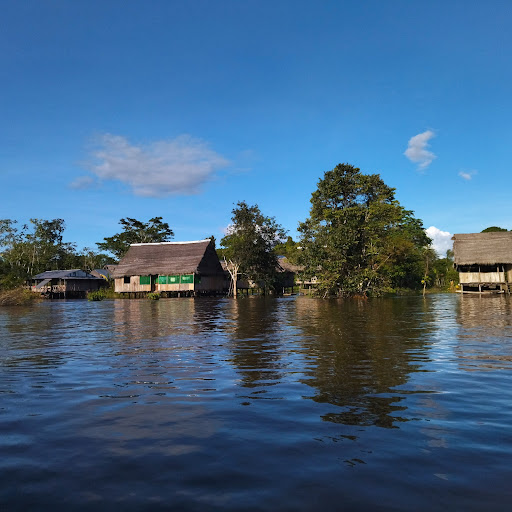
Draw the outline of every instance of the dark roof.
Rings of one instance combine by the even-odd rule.
[[[132,244],[126,254],[113,271],[112,276],[116,278],[137,275],[168,275],[197,273],[204,274],[215,274],[223,272],[211,239],[197,241],[185,242],[169,242],[142,244]]]
[[[31,278],[35,280],[46,279],[100,279],[80,269],[71,269],[69,270],[59,270],[47,271],[39,274]]]
[[[489,233],[456,234],[452,237],[454,254],[454,262],[458,265],[469,265],[478,264],[482,265],[505,264],[512,264],[512,232],[487,232]]]
[[[111,274],[107,269],[95,269],[90,272],[93,276],[101,278],[107,280],[110,278]]]

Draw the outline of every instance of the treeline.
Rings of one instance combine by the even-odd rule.
[[[453,268],[452,256],[449,252],[445,258],[438,258],[420,220],[414,217],[413,212],[402,207],[395,197],[395,190],[385,184],[378,174],[367,175],[351,165],[341,164],[325,174],[312,194],[310,216],[299,225],[300,238],[296,243],[290,236],[284,241],[285,230],[273,218],[264,216],[257,206],[249,206],[244,202],[239,202],[233,210],[232,223],[226,236],[221,240],[222,252],[230,264],[244,276],[271,288],[279,287],[278,255],[286,256],[299,270],[300,281],[316,282],[315,292],[324,297],[359,296],[375,296],[410,289],[424,289],[428,287],[449,288],[457,283],[458,275]]]
[[[65,226],[64,219],[43,220],[39,219],[31,219],[29,223],[18,227],[17,220],[3,219],[0,223],[0,289],[7,289],[13,288],[22,284],[33,275],[49,270],[80,268],[86,270],[91,270],[95,268],[102,268],[106,265],[115,262],[115,259],[107,254],[97,252],[89,248],[78,251],[75,244],[63,241]]]
[[[299,225],[300,238],[295,242],[274,217],[265,216],[257,206],[241,201],[233,207],[231,224],[217,249],[220,257],[225,260],[232,275],[252,280],[260,284],[264,290],[280,290],[282,275],[278,258],[284,256],[299,269],[299,278],[303,281],[315,280],[317,293],[324,297],[360,295],[367,296],[408,289],[418,289],[430,287],[447,288],[458,282],[450,252],[443,258],[438,258],[425,231],[421,220],[414,217],[413,212],[402,207],[395,197],[395,190],[385,184],[378,174],[367,175],[349,164],[339,164],[332,170],[325,173],[311,197],[310,216]],[[64,219],[45,220],[31,219],[30,224],[19,227],[15,220],[0,220],[0,286],[4,289],[21,284],[30,277],[46,270],[78,268],[90,270],[114,263],[124,255],[132,243],[164,242],[173,239],[174,233],[162,217],[155,217],[146,222],[128,217],[120,220],[121,231],[97,243],[98,251],[88,248],[78,251],[75,244],[63,241]]]

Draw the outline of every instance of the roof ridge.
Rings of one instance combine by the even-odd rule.
[[[138,243],[130,244],[130,246],[147,246],[164,245],[168,245],[191,244],[207,242],[211,242],[211,239],[201,239],[203,240],[188,241],[184,241],[164,242],[142,243]]]

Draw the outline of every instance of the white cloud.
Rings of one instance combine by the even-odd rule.
[[[429,146],[428,141],[436,135],[432,130],[428,130],[412,137],[409,141],[408,146],[404,154],[408,159],[415,163],[419,163],[418,168],[422,170],[426,169],[436,157],[436,155],[427,149]]]
[[[458,173],[460,177],[464,178],[463,179],[468,181],[471,180],[473,176],[477,174],[477,171],[475,170],[471,170],[471,171],[464,172],[466,171],[461,171]]]
[[[202,185],[213,178],[216,171],[227,166],[229,161],[211,149],[206,142],[184,135],[173,139],[157,141],[147,145],[132,146],[125,137],[104,133],[98,140],[97,146],[92,152],[95,162],[89,165],[90,170],[101,180],[116,180],[129,185],[135,195],[150,197],[164,197],[174,195],[190,195],[199,193]]]
[[[85,189],[90,188],[96,185],[96,181],[92,176],[84,175],[85,176],[80,176],[76,178],[73,182],[70,183],[70,188],[77,189]]]
[[[436,251],[440,257],[445,257],[447,250],[453,248],[453,242],[451,239],[453,235],[447,231],[443,231],[434,226],[431,226],[425,230],[427,234],[432,240],[432,246]]]

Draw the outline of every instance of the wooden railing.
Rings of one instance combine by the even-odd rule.
[[[505,283],[505,272],[460,272],[459,275],[459,280],[461,284],[480,283]]]

